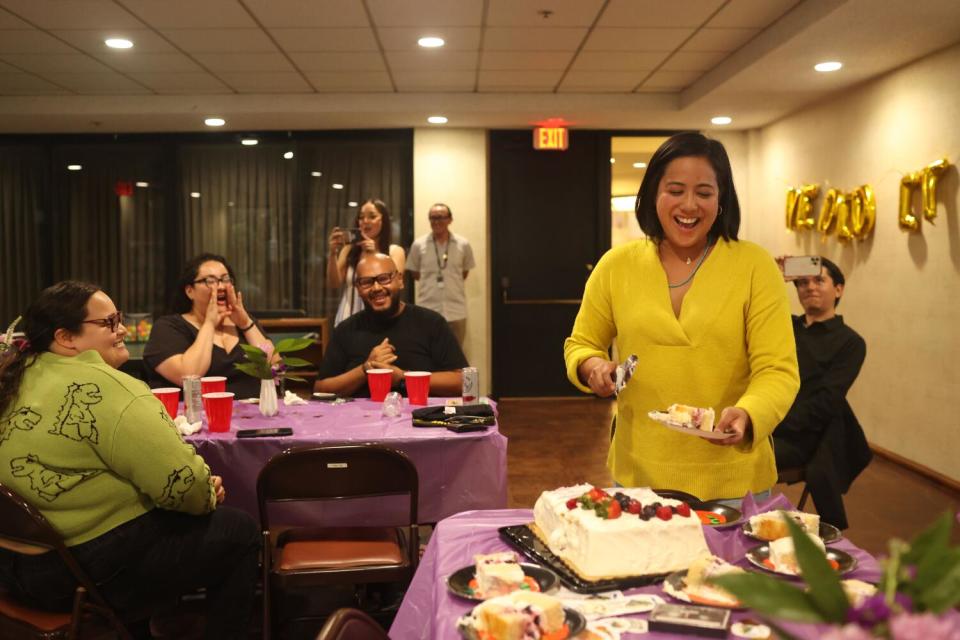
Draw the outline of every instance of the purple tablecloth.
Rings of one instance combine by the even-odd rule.
[[[305,405],[281,406],[279,416],[264,418],[256,405],[235,403],[231,432],[211,433],[206,430],[188,438],[216,475],[222,475],[227,494],[225,503],[242,509],[257,517],[256,480],[259,470],[273,456],[290,447],[321,444],[374,443],[390,446],[407,454],[417,468],[420,482],[419,522],[434,522],[466,510],[503,508],[507,502],[506,460],[507,440],[494,425],[483,432],[454,433],[442,428],[418,428],[411,425],[411,409],[404,399],[402,415],[393,419],[381,416],[381,404],[360,398],[353,402],[337,405],[313,401]],[[294,435],[285,437],[237,439],[234,432],[238,429],[291,426]],[[443,399],[431,399],[430,404],[443,404]]]
[[[456,629],[456,620],[469,611],[473,604],[447,592],[446,576],[471,563],[474,554],[511,549],[497,534],[500,527],[532,522],[532,510],[508,509],[462,513],[440,522],[431,539],[390,631],[391,640],[410,640],[414,639],[453,640],[460,637]],[[737,526],[721,529],[705,528],[708,545],[714,554],[745,568],[753,567],[744,558],[745,551],[758,543],[743,534]],[[876,583],[880,576],[879,565],[870,555],[844,539],[830,545],[853,555],[858,561],[858,568],[846,576]],[[757,506],[748,496],[744,503],[743,510],[745,517],[764,511],[794,508],[784,496],[778,495]],[[823,635],[824,627],[815,625],[788,624],[783,626],[802,638],[813,640]],[[667,598],[659,585],[628,590],[628,593],[653,593]],[[642,637],[654,639],[660,638],[689,637],[651,631]],[[748,612],[734,612],[733,621],[757,616]]]

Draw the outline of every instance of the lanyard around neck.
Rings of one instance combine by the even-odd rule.
[[[435,257],[437,262],[438,270],[443,271],[447,264],[449,256],[448,247],[449,249],[450,238],[448,237],[444,252],[442,258],[442,263],[441,260],[440,254],[435,237],[431,235],[431,239],[433,243],[435,251]]]

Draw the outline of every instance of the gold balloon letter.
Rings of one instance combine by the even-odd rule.
[[[826,192],[816,223],[816,227],[822,234],[827,235],[830,231],[836,220],[838,211],[838,203],[846,198],[843,194],[833,187]]]
[[[814,228],[815,220],[811,214],[813,207],[813,201],[819,194],[819,185],[804,185],[797,188],[791,188],[787,190],[786,223],[788,229],[800,230]]]
[[[876,202],[873,188],[869,185],[862,185],[853,196],[850,211],[851,229],[853,236],[861,240],[869,236],[875,226],[876,214]]]
[[[919,229],[920,221],[913,213],[913,209],[912,202],[914,193],[920,185],[921,181],[921,172],[916,172],[905,175],[902,179],[900,184],[899,205],[899,225],[902,229],[914,231]]]
[[[921,180],[921,196],[923,215],[927,220],[932,221],[936,216],[936,189],[939,179],[950,165],[947,158],[943,158],[930,164],[923,169]]]

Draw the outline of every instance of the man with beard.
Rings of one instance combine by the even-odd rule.
[[[455,337],[443,316],[433,311],[401,301],[399,297],[404,287],[402,275],[391,258],[383,254],[372,254],[361,259],[357,266],[354,285],[364,305],[364,310],[350,317],[335,328],[320,368],[315,391],[330,392],[343,396],[369,396],[366,371],[370,369],[391,369],[393,373],[393,389],[403,391],[404,371],[431,371],[430,394],[436,396],[458,396],[462,389],[461,368],[469,365]]]

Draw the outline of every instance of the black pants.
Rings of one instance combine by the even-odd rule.
[[[141,607],[166,596],[199,587],[207,589],[207,638],[245,638],[253,605],[258,569],[260,538],[257,523],[244,511],[222,506],[211,514],[195,516],[157,508],[94,539],[69,549],[101,591],[102,595],[119,611]],[[15,595],[44,608],[69,610],[76,584],[71,574],[55,552],[34,556],[16,554],[0,549],[0,581]]]

